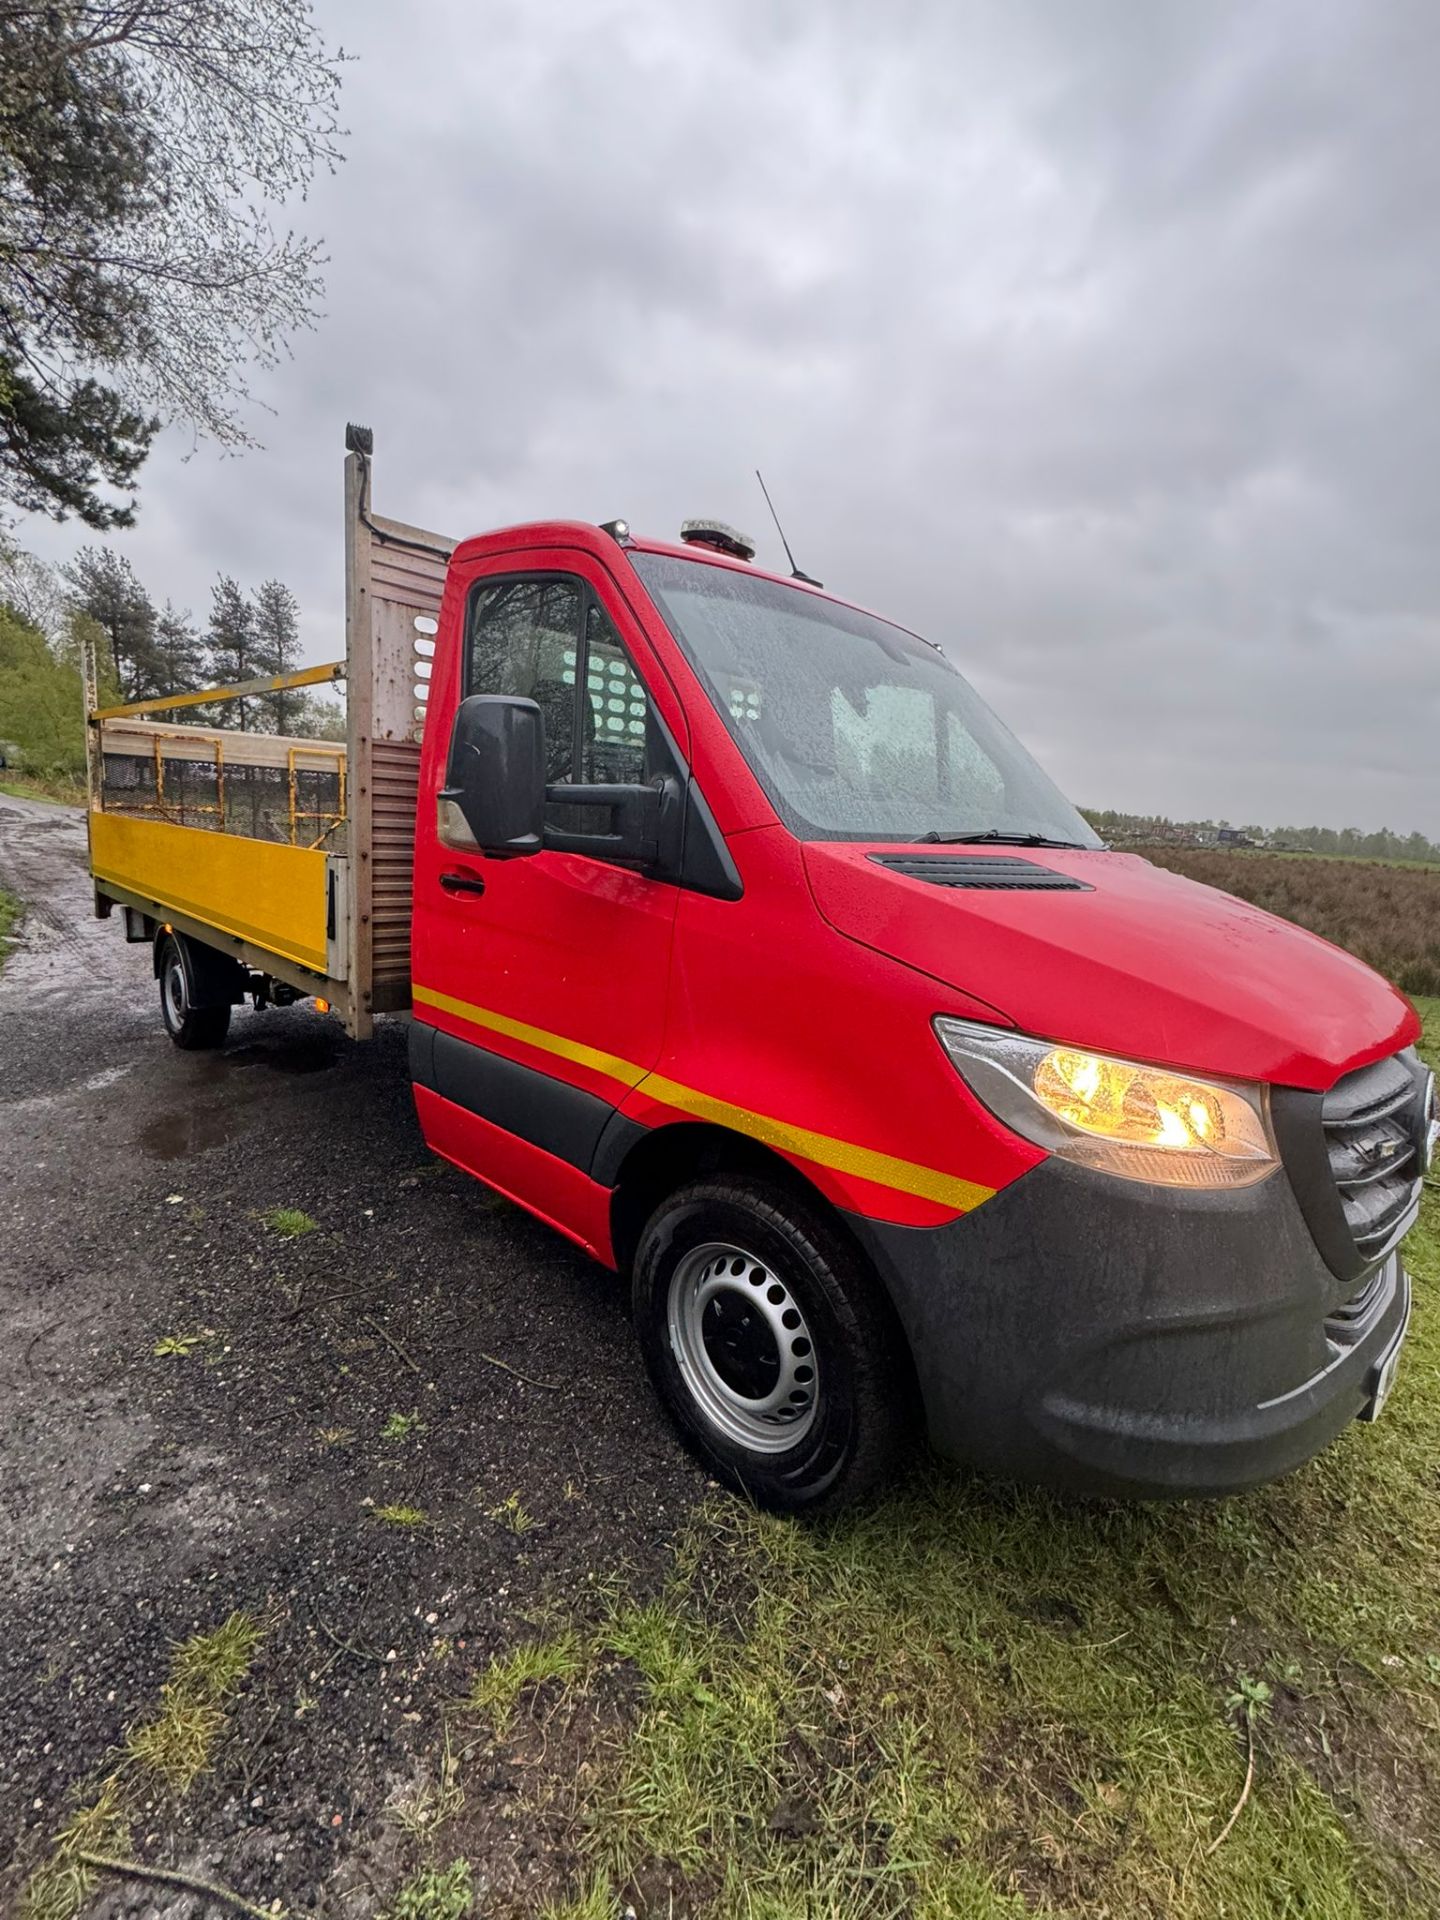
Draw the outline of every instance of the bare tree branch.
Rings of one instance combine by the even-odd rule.
[[[319,169],[333,169],[340,157],[338,95],[345,55],[325,48],[306,0],[0,0],[0,491],[57,513],[113,514],[93,492],[96,481],[129,484],[159,419],[182,421],[225,446],[248,446],[246,368],[274,366],[289,336],[317,318],[324,258],[319,242],[273,227],[265,212],[305,195]],[[80,464],[69,461],[64,440],[71,419],[85,431],[70,447]],[[53,467],[67,476],[47,502],[45,476]]]

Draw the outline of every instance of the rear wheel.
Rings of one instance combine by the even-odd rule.
[[[909,1434],[913,1396],[908,1364],[894,1316],[861,1258],[819,1208],[776,1184],[719,1180],[686,1187],[661,1204],[640,1236],[632,1289],[636,1324],[654,1382],[686,1440],[715,1474],[760,1505],[784,1512],[839,1507],[879,1481],[891,1470]]]
[[[197,1007],[192,1004],[190,978],[179,942],[172,936],[167,936],[161,949],[158,967],[162,1015],[168,1034],[178,1047],[188,1050],[214,1049],[222,1045],[228,1032],[231,1010],[229,1005]]]

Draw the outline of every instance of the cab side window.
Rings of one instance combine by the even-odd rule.
[[[588,609],[586,640],[586,697],[589,709],[580,744],[580,770],[576,778],[585,783],[641,783],[648,777],[646,742],[649,701],[605,611],[593,600]]]
[[[645,690],[608,615],[583,582],[564,575],[507,580],[482,580],[472,589],[467,610],[464,692],[468,694],[503,694],[534,699],[541,710],[545,730],[547,779],[550,783],[625,784],[645,782],[668,760]],[[609,809],[552,805],[546,809],[546,824],[571,834],[610,831]]]
[[[553,782],[573,777],[577,671],[583,595],[580,583],[562,576],[479,584],[471,593],[467,622],[465,694],[502,694],[535,699],[544,719],[548,779]]]

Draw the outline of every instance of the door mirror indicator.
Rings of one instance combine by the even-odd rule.
[[[445,786],[439,795],[437,828],[442,843],[457,851],[475,851],[497,858],[531,855],[541,850],[546,792],[544,725],[539,707],[533,700],[503,695],[472,695],[460,702],[452,729]]]

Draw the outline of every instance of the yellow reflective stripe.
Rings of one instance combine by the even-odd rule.
[[[667,1106],[726,1127],[804,1160],[966,1213],[994,1197],[995,1189],[916,1163],[771,1118],[705,1094],[589,1046],[417,985],[413,990],[414,1001],[585,1066]]]
[[[619,1082],[631,1089],[646,1077],[644,1068],[589,1046],[419,985],[412,987],[412,1000],[435,1008],[462,1020],[559,1056]]]
[[[968,1212],[994,1196],[995,1190],[925,1166],[760,1115],[652,1074],[640,1090],[648,1097],[691,1114],[743,1132],[767,1144],[827,1168]]]

